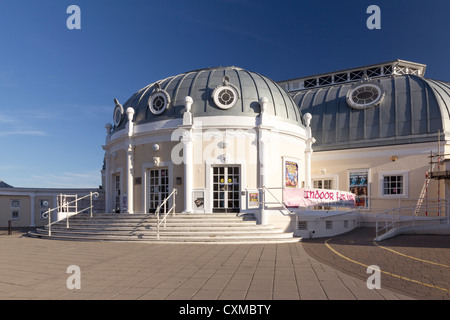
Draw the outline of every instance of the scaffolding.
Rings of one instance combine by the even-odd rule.
[[[421,210],[423,205],[425,205],[425,215],[428,216],[428,190],[431,180],[450,180],[450,170],[441,170],[443,164],[446,156],[450,156],[450,154],[443,154],[430,152],[429,158],[430,158],[428,170],[425,173],[425,180],[417,203],[415,209],[414,215],[417,216]],[[441,188],[440,183],[438,183],[437,196],[438,205],[442,199],[440,194]],[[441,216],[441,210],[439,205],[438,216]]]
[[[430,150],[429,160],[429,167],[425,174],[425,181],[415,208],[414,217],[418,215],[421,209],[424,202],[425,202],[425,215],[428,216],[428,191],[429,185],[431,180],[448,180],[450,179],[450,170],[441,170],[441,165],[444,165],[444,162],[447,156],[450,156],[450,154],[441,153],[441,150],[440,131],[438,131],[438,150],[435,154]],[[437,197],[438,201],[438,216],[441,216],[441,208],[440,203],[441,199],[440,192],[440,183],[438,183]]]

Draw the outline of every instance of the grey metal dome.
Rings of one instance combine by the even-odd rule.
[[[135,93],[123,106],[123,111],[130,107],[135,110],[134,121],[137,125],[144,123],[177,118],[182,118],[185,110],[185,96],[192,96],[193,102],[191,111],[194,117],[217,116],[250,116],[255,117],[260,114],[260,107],[258,101],[262,96],[268,98],[268,104],[265,112],[276,117],[277,119],[303,126],[303,121],[300,111],[290,95],[274,81],[260,74],[235,67],[218,67],[191,71],[164,79],[151,84]],[[223,85],[224,81],[237,92],[237,101],[233,106],[227,109],[221,108],[214,102],[213,95],[215,88]],[[168,105],[159,115],[149,109],[149,102],[158,91],[164,92],[167,97]],[[114,126],[113,131],[125,128],[126,122],[126,113],[123,112],[122,119]]]
[[[310,113],[312,117],[311,125],[313,137],[317,140],[313,147],[316,151],[378,146],[438,141],[438,132],[450,131],[450,83],[428,79],[418,76],[409,74],[383,77],[367,81],[379,86],[384,91],[383,97],[377,105],[359,109],[350,106],[348,102],[347,93],[358,84],[352,83],[347,83],[306,90],[302,90],[292,94],[295,101],[302,113]]]

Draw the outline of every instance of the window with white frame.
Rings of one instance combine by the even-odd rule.
[[[10,201],[11,215],[11,219],[20,219],[20,212],[21,204],[21,200],[19,200],[11,199]]]
[[[330,178],[321,178],[319,179],[313,179],[313,188],[318,189],[329,189],[327,190],[334,189],[335,182],[334,184],[334,179]],[[314,209],[317,210],[329,210],[332,208],[329,206],[315,206]]]
[[[319,189],[333,189],[334,187],[334,183],[333,179],[314,179],[313,182],[313,187]]]
[[[403,197],[407,197],[408,180],[408,176],[407,172],[390,172],[388,173],[380,173],[380,195],[384,197],[396,197],[400,196]]]
[[[404,183],[403,176],[401,175],[391,175],[387,176],[384,176],[383,187],[383,195],[394,195],[403,194],[404,192]]]
[[[20,219],[19,210],[12,210],[11,215],[11,219]]]
[[[326,177],[322,177],[324,178],[314,178],[312,182],[313,184],[313,188],[316,189],[325,189],[329,190],[334,189],[336,184],[334,178]],[[332,208],[333,207],[327,206],[316,206],[315,205],[314,210],[331,210]]]
[[[20,208],[21,206],[21,200],[10,200],[10,207],[13,208]]]

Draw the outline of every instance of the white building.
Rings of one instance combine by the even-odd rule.
[[[154,212],[157,207],[173,190],[177,188],[176,207],[178,212],[191,213],[236,212],[255,212],[260,224],[266,224],[270,219],[271,213],[260,208],[261,187],[280,188],[285,186],[298,187],[310,185],[311,149],[312,139],[308,116],[304,119],[291,96],[274,81],[257,73],[234,67],[220,67],[192,71],[157,81],[138,91],[122,106],[117,100],[113,116],[114,124],[106,124],[107,134],[105,146],[105,163],[103,175],[107,212],[147,213]],[[292,173],[286,176],[287,169]]]
[[[449,173],[446,169],[450,135],[450,83],[424,78],[426,65],[400,60],[277,82],[260,74],[235,67],[219,67],[191,71],[156,81],[135,93],[122,106],[116,99],[113,111],[113,124],[106,124],[105,158],[102,173],[105,212],[110,213],[152,213],[176,189],[176,198],[171,198],[168,207],[175,205],[177,212],[192,213],[238,212],[255,214],[259,224],[274,224],[304,237],[321,226],[321,234],[330,235],[350,230],[355,226],[373,223],[373,214],[399,207],[408,208],[401,214],[433,216],[447,216],[446,198],[450,196]],[[355,193],[357,213],[341,215],[329,206],[317,207],[322,213],[286,208],[285,190],[305,188],[332,189]],[[28,192],[22,203],[36,207],[38,190],[21,190],[0,184],[0,201],[11,204],[1,211],[2,223],[18,212],[9,207],[17,204],[15,192]],[[22,208],[23,225],[36,225],[37,209]],[[334,231],[329,218],[334,211],[337,225]]]
[[[430,161],[436,162],[433,168],[435,172],[427,177],[437,178],[436,171],[441,171],[440,178],[446,178],[445,174],[450,135],[450,83],[425,78],[426,65],[400,60],[279,82],[292,96],[300,111],[312,115],[311,126],[313,135],[316,141],[313,146],[314,152],[312,159],[312,183],[317,187],[352,191],[357,194],[357,204],[362,211],[375,212],[400,207],[421,205],[415,207],[425,215],[445,215],[444,200],[449,197],[449,179],[431,180],[425,185],[427,171],[430,169]],[[441,203],[442,207],[427,211],[427,202],[430,208],[432,204]],[[429,158],[431,154],[440,156],[441,161],[437,163],[438,157]],[[417,200],[424,197],[423,203]]]

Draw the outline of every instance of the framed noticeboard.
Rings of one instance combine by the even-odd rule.
[[[204,191],[202,190],[194,190],[192,195],[194,196],[192,198],[193,202],[193,206],[194,210],[203,210],[204,208]]]
[[[248,193],[247,199],[248,203],[247,204],[248,208],[258,208],[259,206],[259,194],[258,190],[249,190]]]

